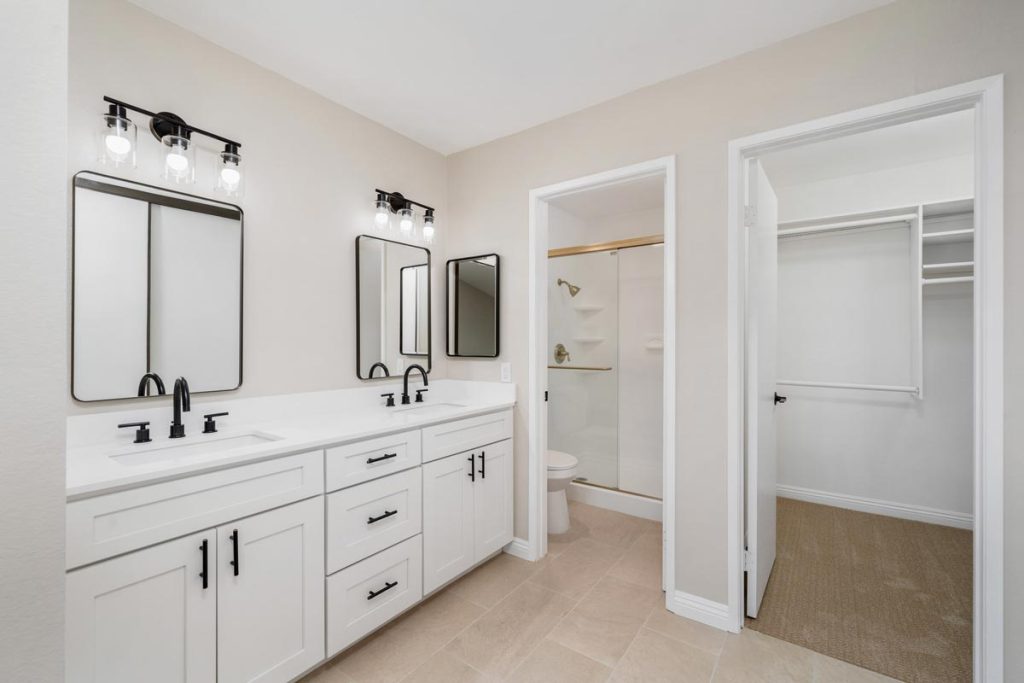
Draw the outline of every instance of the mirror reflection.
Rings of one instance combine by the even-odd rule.
[[[380,378],[399,374],[411,363],[422,364],[429,370],[431,366],[430,332],[431,328],[430,303],[430,251],[423,248],[365,235],[357,237],[357,376],[361,379]]]
[[[459,357],[497,357],[499,352],[499,257],[495,254],[451,260],[447,265],[447,306],[448,310],[447,355]]]
[[[234,389],[241,385],[242,248],[243,216],[239,207],[83,171],[74,177],[72,394],[77,400],[89,401],[143,397],[169,391],[177,377],[186,376],[193,393]]]

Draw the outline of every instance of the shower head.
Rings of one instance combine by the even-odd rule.
[[[563,279],[559,278],[557,281],[558,286],[562,285],[566,285],[569,291],[571,297],[575,297],[580,291],[580,287],[574,285]]]

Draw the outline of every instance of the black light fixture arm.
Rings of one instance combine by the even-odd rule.
[[[397,211],[402,208],[407,208],[407,205],[415,205],[425,210],[428,214],[432,215],[435,210],[435,208],[407,198],[399,192],[392,192],[374,188],[379,200],[386,199],[391,205],[393,210]]]
[[[235,141],[199,128],[186,123],[177,116],[177,120],[165,118],[167,113],[156,113],[114,98],[104,95],[103,100],[108,103],[129,110],[133,111],[158,121],[165,121],[173,126],[191,133],[197,133],[206,137],[217,140],[228,145],[234,146],[235,152],[242,144]]]

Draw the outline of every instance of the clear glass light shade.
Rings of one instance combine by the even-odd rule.
[[[137,130],[135,124],[127,118],[111,114],[103,114],[102,123],[98,133],[98,143],[99,161],[102,165],[117,168],[134,168],[136,164]]]
[[[414,226],[414,214],[412,208],[403,208],[398,211],[399,221],[399,228],[403,234],[407,234],[411,233]]]
[[[226,151],[220,153],[216,185],[216,190],[230,197],[241,197],[244,190],[244,174],[241,156],[236,153]]]
[[[435,223],[433,215],[428,215],[424,217],[424,222],[422,228],[422,234],[424,241],[429,243],[433,241],[435,234]]]
[[[388,201],[384,199],[381,199],[376,201],[376,209],[374,222],[377,228],[383,230],[389,225],[391,208]]]
[[[164,135],[161,141],[164,157],[164,168],[163,175],[164,179],[181,184],[192,184],[195,180],[195,156],[194,147],[188,138],[176,135]]]

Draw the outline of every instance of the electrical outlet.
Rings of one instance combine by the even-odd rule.
[[[511,382],[511,364],[507,362],[503,362],[500,367],[501,381],[506,383]]]

